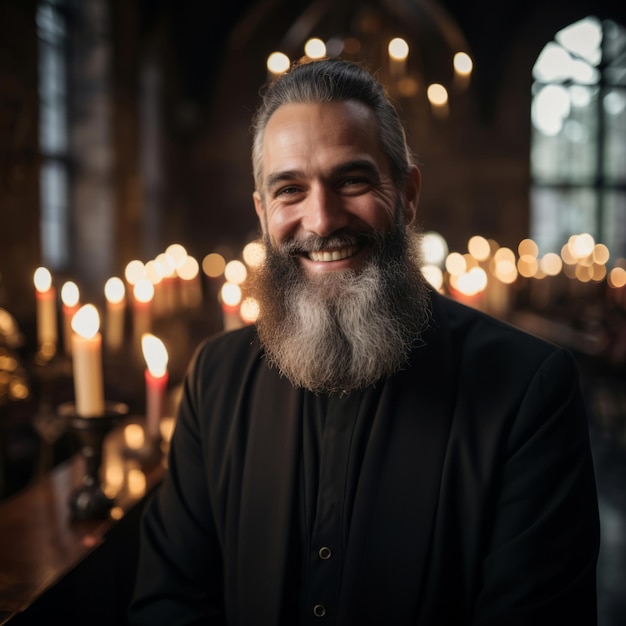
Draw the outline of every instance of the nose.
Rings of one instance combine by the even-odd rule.
[[[349,213],[343,204],[342,199],[331,190],[320,184],[312,186],[308,194],[303,207],[303,213],[301,221],[302,227],[307,231],[322,237],[328,236],[340,229],[347,226],[349,221]]]

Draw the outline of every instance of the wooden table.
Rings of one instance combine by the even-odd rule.
[[[114,428],[105,438],[101,473],[104,492],[115,500],[109,514],[102,519],[79,520],[72,516],[68,502],[73,491],[81,482],[85,467],[83,458],[78,454],[52,470],[44,477],[0,504],[0,624],[38,624],[39,604],[48,622],[58,616],[63,623],[99,623],[95,616],[102,615],[102,623],[109,622],[114,603],[125,604],[126,597],[115,598],[115,593],[127,593],[128,581],[132,579],[137,547],[137,527],[140,511],[146,497],[162,479],[165,469],[165,455],[148,467],[129,455],[128,436],[136,433],[142,419],[131,417]],[[119,592],[121,575],[126,579],[124,592]],[[85,614],[93,605],[94,615],[87,618]],[[49,614],[58,609],[63,615]],[[76,612],[76,620],[67,617]],[[125,607],[119,606],[114,610],[121,611]],[[93,595],[99,588],[102,593]],[[108,576],[114,580],[103,580]]]

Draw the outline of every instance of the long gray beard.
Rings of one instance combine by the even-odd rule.
[[[256,325],[270,365],[275,367],[295,385],[315,392],[344,393],[367,387],[394,374],[406,364],[411,350],[418,341],[429,319],[429,301],[426,282],[420,270],[419,237],[402,226],[383,236],[369,234],[367,239],[374,240],[374,249],[369,262],[359,274],[351,270],[332,272],[309,279],[293,252],[301,248],[322,247],[327,240],[312,236],[305,242],[290,242],[277,250],[266,240],[266,261],[256,277],[254,288],[262,310]],[[346,233],[330,238],[336,243],[355,243],[361,235]]]

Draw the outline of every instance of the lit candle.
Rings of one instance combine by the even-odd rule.
[[[484,270],[479,267],[474,267],[457,276],[450,276],[450,282],[449,287],[450,295],[456,300],[474,308],[481,309],[487,285],[487,276]]]
[[[266,65],[268,72],[268,81],[272,81],[284,73],[289,69],[291,62],[288,56],[281,52],[277,51],[271,53],[266,60]]]
[[[37,333],[39,350],[46,358],[50,358],[55,355],[58,336],[57,329],[56,291],[52,283],[51,275],[48,269],[40,266],[34,273],[34,283],[36,291],[37,319]]]
[[[449,104],[447,91],[443,85],[434,82],[427,87],[427,97],[431,106],[431,110],[435,116],[443,119],[447,118],[449,111]]]
[[[409,47],[407,43],[404,39],[397,37],[389,41],[388,48],[389,60],[390,74],[393,79],[400,79],[405,75],[406,69],[406,63],[409,52]]]
[[[173,257],[164,253],[160,253],[154,260],[157,272],[159,276],[159,284],[161,296],[161,302],[162,312],[166,313],[174,311],[177,307],[178,302],[176,269],[175,265],[176,261]]]
[[[124,282],[118,277],[111,277],[106,281],[104,289],[107,305],[107,322],[105,336],[105,341],[108,349],[115,351],[119,350],[123,344],[124,334],[124,319],[126,307]]]
[[[223,285],[220,291],[220,298],[222,307],[223,319],[223,326],[224,330],[233,330],[242,327],[244,324],[240,315],[240,305],[242,297],[242,292],[239,285],[227,281]]]
[[[455,86],[460,90],[466,89],[469,83],[473,68],[473,62],[471,58],[467,53],[461,51],[456,53],[453,58],[454,78]]]
[[[162,341],[151,333],[147,333],[142,336],[142,348],[147,367],[145,371],[146,395],[146,438],[151,441],[160,439],[160,423],[163,411],[163,401],[168,379],[167,365],[168,361],[168,353]]]
[[[98,416],[104,414],[104,401],[101,346],[102,338],[99,332],[99,314],[94,305],[88,304],[83,306],[77,311],[72,320],[72,328],[74,332],[72,339],[72,352],[76,410],[77,414],[85,417]]]
[[[152,314],[155,318],[164,314],[167,309],[167,289],[164,280],[164,268],[162,264],[155,259],[146,262],[145,267],[145,279],[152,283],[154,292],[151,301],[151,308]]]
[[[72,332],[71,322],[74,315],[79,310],[79,304],[80,294],[78,286],[73,281],[67,281],[62,287],[61,294],[63,317],[64,346],[66,355],[71,357],[72,347]]]
[[[141,279],[146,277],[145,264],[141,261],[137,259],[134,259],[127,264],[124,271],[124,275],[128,284],[131,288]]]
[[[181,264],[177,266],[176,272],[179,279],[181,301],[184,306],[188,308],[193,308],[199,305],[202,299],[202,292],[199,280],[199,275],[200,269],[198,261],[192,256],[187,256]]]
[[[244,324],[251,324],[255,323],[259,316],[260,312],[260,306],[258,301],[254,298],[250,297],[243,298],[240,308],[240,316]]]
[[[202,260],[201,266],[203,274],[207,277],[206,287],[207,297],[212,302],[216,297],[219,301],[219,292],[220,288],[223,283],[223,277],[226,265],[226,261],[221,253],[213,252],[206,255]]]
[[[144,334],[150,332],[152,321],[152,304],[155,293],[155,288],[153,283],[147,278],[143,278],[138,280],[133,287],[133,298],[132,302],[133,306],[133,344],[138,355],[141,351],[141,339]]]

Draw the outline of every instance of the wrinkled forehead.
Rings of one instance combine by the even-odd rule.
[[[317,157],[335,155],[338,159],[342,155],[359,154],[368,155],[377,162],[387,161],[383,154],[376,118],[370,108],[358,101],[350,101],[318,103],[291,103],[282,105],[271,115],[265,130],[262,153],[263,159],[264,179],[276,168],[285,168],[288,161],[313,161]]]

